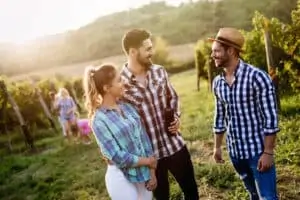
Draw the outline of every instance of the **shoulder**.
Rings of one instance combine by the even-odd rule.
[[[166,71],[165,67],[162,66],[157,64],[153,64],[150,69],[152,70],[150,71],[161,73],[166,73]]]
[[[272,84],[272,80],[268,73],[262,69],[259,68],[247,63],[245,63],[246,68],[247,72],[251,78],[251,81],[252,79],[254,85],[260,87],[258,88],[269,86],[267,85],[271,86]]]
[[[152,70],[156,71],[157,70],[161,70],[165,71],[165,68],[161,65],[155,64],[154,63],[151,67]]]
[[[166,79],[168,78],[168,74],[165,68],[166,67],[160,66],[162,65],[153,64],[150,69],[152,73],[154,76],[155,77],[161,79],[159,78]]]
[[[264,81],[262,82],[267,82],[271,81],[271,79],[268,73],[265,71],[259,68],[249,64],[247,64],[247,69],[254,79],[254,81],[258,81],[259,82]]]
[[[254,76],[254,78],[258,76],[263,76],[267,78],[269,76],[267,72],[263,70],[258,67],[255,66],[248,63],[246,63],[244,62],[243,64],[246,71],[252,75]]]
[[[92,117],[91,123],[93,126],[97,126],[101,125],[101,127],[104,123],[106,119],[105,113],[100,109],[97,109],[95,113],[93,119]]]
[[[121,105],[126,109],[130,111],[136,111],[135,107],[133,107],[135,106],[131,104],[126,102],[121,102]]]
[[[212,83],[213,87],[216,87],[221,79],[221,75],[218,75],[213,79]]]
[[[66,98],[65,101],[72,102],[73,100],[74,99],[70,96]]]

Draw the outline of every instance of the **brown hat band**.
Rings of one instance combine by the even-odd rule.
[[[228,44],[231,45],[232,45],[240,49],[242,47],[234,42],[232,42],[232,41],[227,39],[223,37],[218,36],[216,39],[220,41],[224,41],[223,42]]]

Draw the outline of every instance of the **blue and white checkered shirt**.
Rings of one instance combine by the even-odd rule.
[[[279,131],[276,99],[274,86],[268,74],[263,71],[240,60],[238,67],[235,72],[235,80],[231,86],[226,82],[224,74],[222,74],[216,77],[213,82],[213,88],[215,99],[215,107],[214,130],[216,134],[227,132],[227,146],[229,150],[229,154],[234,158],[243,159],[247,159],[258,155],[264,151],[264,137],[270,135],[275,134]]]

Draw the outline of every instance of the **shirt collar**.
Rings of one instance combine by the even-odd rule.
[[[235,70],[234,75],[236,79],[242,72],[244,68],[245,64],[240,58],[239,61],[239,62],[236,69]],[[224,80],[225,76],[225,72],[222,72],[221,76]]]
[[[128,63],[125,63],[122,70],[123,74],[125,78],[126,79],[130,81],[134,81],[135,77],[135,75],[129,70]],[[148,72],[152,70],[153,70],[154,65],[151,65],[151,66],[148,71]]]
[[[104,107],[100,107],[100,111],[103,111],[101,112],[106,113],[110,111],[114,111],[116,109]],[[117,102],[117,103],[121,108],[123,104],[122,103],[119,99]]]

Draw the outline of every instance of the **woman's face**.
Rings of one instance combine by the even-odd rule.
[[[67,92],[63,90],[62,92],[61,90],[61,96],[64,98],[68,97],[68,93]]]
[[[119,73],[117,73],[115,77],[112,81],[112,82],[108,87],[108,93],[117,98],[121,97],[123,94],[124,90],[124,86],[123,82]]]

